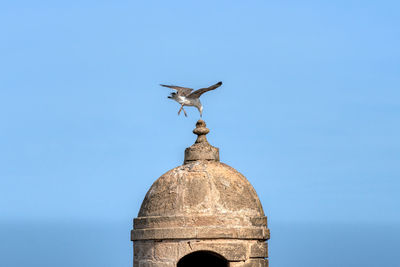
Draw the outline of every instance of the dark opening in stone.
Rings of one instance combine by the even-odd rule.
[[[196,267],[200,266],[205,267],[228,267],[228,261],[224,258],[218,254],[208,251],[198,251],[187,255],[180,259],[177,265],[177,267]]]

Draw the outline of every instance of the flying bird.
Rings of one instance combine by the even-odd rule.
[[[167,97],[178,102],[181,106],[178,112],[178,116],[182,110],[187,118],[187,114],[183,107],[186,106],[192,106],[196,107],[199,111],[200,112],[200,116],[202,116],[203,107],[199,99],[202,94],[208,91],[213,90],[221,86],[223,82],[219,82],[207,88],[202,88],[194,91],[194,89],[188,88],[172,85],[166,85],[160,84],[161,86],[170,88],[176,90],[176,92],[172,92],[170,96]]]

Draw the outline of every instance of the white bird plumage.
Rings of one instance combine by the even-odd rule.
[[[213,90],[217,88],[222,85],[222,82],[219,82],[207,88],[202,88],[195,91],[193,89],[189,88],[171,85],[165,85],[161,84],[161,86],[167,87],[176,90],[176,92],[172,92],[170,96],[167,97],[171,99],[172,99],[179,103],[181,107],[178,112],[178,116],[183,109],[185,116],[187,116],[187,115],[186,111],[182,108],[185,106],[193,106],[197,108],[199,110],[200,116],[202,116],[203,108],[203,107],[199,99],[202,94],[208,91]]]

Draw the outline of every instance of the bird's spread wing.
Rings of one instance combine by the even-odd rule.
[[[177,86],[171,85],[166,85],[160,84],[161,86],[170,88],[176,90],[177,90],[178,94],[179,95],[186,96],[190,94],[193,90],[194,89]]]
[[[211,86],[206,88],[202,88],[197,90],[193,92],[189,95],[188,96],[188,97],[193,98],[198,98],[204,93],[208,91],[213,90],[221,86],[222,84],[222,82],[219,82]]]

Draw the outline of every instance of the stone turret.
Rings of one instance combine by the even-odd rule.
[[[134,228],[131,234],[131,238],[134,243],[134,266],[142,267],[177,266],[232,266],[237,267],[268,266],[266,240],[270,239],[266,219],[259,199],[253,187],[245,177],[233,168],[219,161],[219,149],[212,146],[208,143],[206,135],[209,131],[204,121],[199,120],[193,132],[198,136],[195,144],[185,150],[184,164],[169,171],[156,180],[147,193],[139,211],[138,217],[134,219]]]

